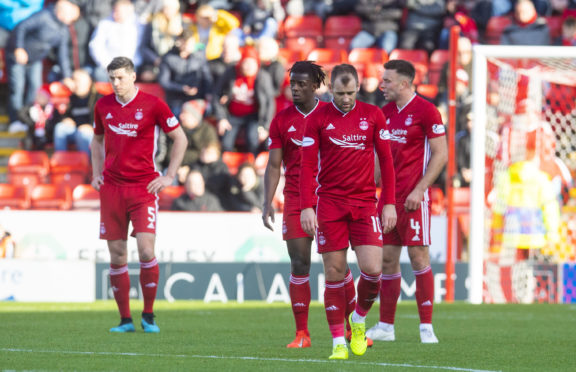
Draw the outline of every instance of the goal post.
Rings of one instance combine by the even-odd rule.
[[[562,84],[571,88],[576,87],[576,47],[557,46],[512,46],[474,45],[473,50],[473,120],[471,157],[472,179],[471,185],[470,234],[468,242],[469,258],[469,302],[475,304],[483,303],[485,286],[485,266],[491,233],[489,225],[490,221],[486,198],[487,192],[485,182],[487,175],[492,178],[497,177],[492,172],[492,166],[486,163],[486,149],[492,140],[487,141],[488,103],[489,89],[495,89],[503,96],[514,94],[513,98],[499,97],[518,104],[517,95],[533,95],[541,98],[542,93],[521,91],[517,87],[521,85],[515,80],[508,85],[514,86],[507,91],[497,85],[506,79],[505,73],[514,69],[503,68],[494,73],[494,64],[502,62],[502,66],[508,61],[521,61],[520,77],[528,76],[530,80],[538,81],[542,80],[546,84]],[[510,116],[514,116],[517,107],[511,107]],[[576,130],[576,122],[567,124]],[[576,95],[565,99],[571,99],[573,106]],[[531,102],[540,105],[537,99]],[[534,89],[523,87],[527,90]],[[509,141],[514,142],[513,138]]]

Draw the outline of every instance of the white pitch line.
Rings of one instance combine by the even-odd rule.
[[[125,356],[152,357],[194,358],[197,359],[221,359],[266,361],[287,362],[292,363],[299,362],[320,363],[324,364],[331,363],[346,363],[354,365],[380,366],[391,367],[417,368],[424,369],[435,369],[455,371],[476,372],[500,372],[502,371],[485,370],[465,368],[455,367],[437,366],[417,365],[404,363],[400,364],[392,363],[365,362],[355,361],[334,361],[311,359],[297,359],[275,358],[267,358],[243,356],[236,357],[232,356],[202,355],[168,354],[150,354],[122,352],[99,352],[77,351],[40,350],[10,348],[0,348],[1,352],[39,353],[65,354],[78,355],[102,355]]]

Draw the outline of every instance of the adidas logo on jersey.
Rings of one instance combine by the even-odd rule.
[[[293,126],[291,126],[288,130],[287,132],[295,132],[296,130],[297,129]]]
[[[111,119],[114,117],[110,114],[112,113],[108,113],[105,119]]]
[[[335,128],[332,123],[328,123],[330,124],[326,127],[326,130],[331,130],[335,129]]]
[[[328,307],[327,306],[326,311],[335,311],[339,310],[337,306],[333,305]]]

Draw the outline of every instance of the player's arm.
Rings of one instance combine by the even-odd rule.
[[[262,211],[262,217],[264,226],[272,231],[274,226],[269,222],[275,223],[274,209],[272,204],[281,175],[281,167],[283,155],[283,151],[282,148],[274,148],[269,150],[269,156],[264,177],[264,198],[265,198]]]
[[[318,115],[313,114],[308,120],[303,139],[301,167],[300,172],[300,194],[301,216],[301,225],[303,230],[310,236],[314,236],[318,225],[317,219],[313,207],[313,187],[314,171],[318,161],[319,143],[319,135],[317,130],[318,124],[317,122],[319,118],[315,119]]]
[[[173,145],[170,154],[170,161],[166,171],[166,174],[155,179],[148,184],[147,189],[149,193],[155,193],[161,191],[163,188],[172,184],[177,174],[178,169],[182,162],[188,143],[186,136],[181,126],[179,126],[166,134],[173,141]]]
[[[395,188],[396,180],[392,154],[390,146],[390,134],[387,128],[385,118],[382,112],[378,110],[376,117],[375,150],[380,171],[381,189],[381,197],[383,207],[381,215],[383,232],[388,234],[395,226],[397,221],[397,217],[395,205],[395,196],[396,192]]]
[[[92,181],[91,183],[94,188],[99,191],[101,186],[104,182],[102,172],[103,174],[103,169],[105,157],[104,136],[103,134],[94,134],[91,144],[92,175]]]
[[[433,184],[440,174],[446,163],[448,158],[448,154],[446,138],[444,135],[439,137],[429,138],[429,142],[431,151],[431,156],[425,172],[423,176],[407,197],[405,203],[406,210],[410,211],[417,210],[420,206],[420,204],[423,199],[426,189]]]

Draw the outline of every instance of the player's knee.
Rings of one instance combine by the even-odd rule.
[[[291,270],[292,274],[299,275],[308,275],[310,271],[310,260],[303,259],[299,258],[295,259],[293,259],[291,263]]]

